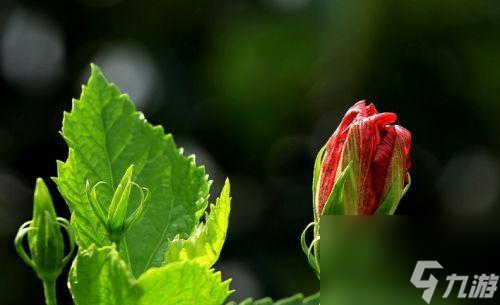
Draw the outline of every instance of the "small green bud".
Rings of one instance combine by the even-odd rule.
[[[125,232],[125,226],[128,206],[131,192],[132,188],[132,183],[131,178],[133,171],[133,165],[131,165],[123,176],[113,196],[108,212],[108,227],[111,241],[118,243],[121,239]]]
[[[43,180],[39,178],[37,180],[34,197],[33,219],[27,222],[21,226],[15,240],[15,248],[23,260],[34,269],[39,278],[45,282],[52,282],[58,277],[71,257],[74,247],[73,234],[70,226],[67,220],[57,217],[49,191]],[[64,239],[60,228],[65,228],[69,237],[70,245],[70,252],[65,256],[64,252],[65,250]],[[25,235],[28,235],[28,246],[30,255],[27,254],[22,244],[22,241]]]
[[[110,241],[114,243],[119,244],[127,231],[142,215],[147,201],[149,197],[148,190],[139,186],[139,185],[132,181],[134,165],[130,165],[121,179],[115,190],[109,206],[107,216],[105,214],[98,201],[97,188],[100,185],[105,183],[103,182],[98,182],[91,190],[87,181],[87,194],[90,205],[94,213],[101,223],[106,229],[108,233]],[[131,215],[127,217],[130,198],[133,186],[138,188],[141,198],[139,206]]]

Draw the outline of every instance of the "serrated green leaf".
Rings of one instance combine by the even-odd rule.
[[[158,268],[152,268],[135,280],[131,274],[126,263],[122,260],[114,245],[97,249],[94,245],[85,250],[80,251],[70,271],[69,286],[76,305],[196,305],[200,304],[207,305],[221,305],[229,294],[229,281],[222,282],[220,274],[208,269],[194,261],[185,261],[174,263]]]
[[[136,305],[140,292],[134,285],[134,280],[126,264],[120,257],[115,248],[111,246],[98,249],[93,245],[86,250],[80,250],[72,266],[69,274],[68,285],[76,305]]]
[[[137,305],[221,305],[230,294],[229,287],[230,281],[221,282],[221,273],[210,270],[194,261],[181,261],[158,268],[152,268],[145,273],[139,278],[137,283],[143,293]]]
[[[229,179],[227,179],[220,195],[215,204],[210,205],[210,213],[206,213],[205,219],[205,223],[200,223],[196,229],[186,241],[178,236],[169,243],[165,256],[165,264],[178,261],[189,260],[194,260],[204,266],[211,267],[218,259],[226,238],[231,204]]]
[[[301,294],[297,294],[288,298],[282,299],[283,300],[274,301],[270,298],[265,298],[260,300],[254,301],[251,299],[247,299],[240,303],[231,302],[226,305],[318,305],[320,302],[320,294],[318,293],[306,298]]]
[[[58,162],[58,176],[55,180],[72,213],[72,223],[75,229],[79,246],[86,248],[93,243],[99,246],[105,246],[110,244],[106,231],[95,215],[85,194],[87,179],[91,186],[104,181],[98,200],[103,210],[107,211],[118,182],[130,165],[135,165],[133,180],[150,191],[150,199],[141,219],[132,226],[120,244],[120,253],[131,266],[134,275],[138,276],[151,267],[158,266],[162,264],[168,240],[179,234],[182,238],[186,238],[192,233],[206,207],[210,185],[203,167],[196,167],[193,157],[186,157],[176,146],[171,135],[165,135],[162,126],[154,126],[147,122],[142,114],[136,110],[128,95],[120,93],[119,89],[107,81],[98,67],[92,64],[92,72],[88,84],[84,86],[80,99],[74,101],[71,112],[64,114],[62,134],[69,147],[69,155],[66,163]],[[136,210],[140,200],[136,193],[129,207],[129,212]]]

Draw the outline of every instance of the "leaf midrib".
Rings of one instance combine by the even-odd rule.
[[[114,176],[112,168],[112,162],[108,147],[108,140],[107,133],[109,130],[106,125],[103,117],[103,113],[106,109],[110,103],[109,102],[103,107],[103,111],[101,111],[99,117],[101,122],[103,133],[104,147],[107,165],[111,181],[111,185],[114,191],[115,188],[114,183]],[[158,251],[166,237],[168,231],[171,223],[171,218],[173,210],[173,206],[175,201],[175,195],[174,193],[172,199],[172,203],[170,206],[168,219],[167,224],[163,231],[160,239],[149,257],[142,273],[148,270],[151,264],[154,257]],[[124,238],[124,247],[126,257],[131,267],[130,255],[126,238]],[[119,158],[125,149],[128,144],[126,144],[122,150],[115,155],[115,160]],[[135,167],[137,168],[135,175],[137,178],[142,171],[143,167]],[[149,143],[148,152],[148,157],[151,149],[151,143]],[[99,99],[103,100],[101,93],[101,90],[99,90]],[[117,117],[111,125],[114,125],[119,119]],[[170,184],[173,191],[172,181],[170,179]],[[118,97],[122,99],[123,94]],[[123,107],[122,112],[119,116],[123,115]],[[134,125],[134,130],[137,126],[139,125]]]
[[[169,214],[168,219],[168,223],[164,230],[163,230],[161,238],[157,244],[149,257],[144,269],[142,273],[143,273],[148,270],[151,263],[159,248],[163,242],[166,236],[166,235],[171,223],[171,218],[173,210],[173,206],[175,201],[175,194],[171,197],[173,198],[172,203],[170,206]],[[172,189],[173,189],[172,180],[170,180],[170,184]]]
[[[114,193],[115,189],[114,180],[114,176],[112,168],[111,159],[109,152],[108,145],[108,139],[107,134],[108,130],[103,117],[103,113],[107,108],[110,103],[108,99],[106,105],[102,109],[99,116],[100,120],[101,120],[103,137],[104,143],[105,157],[111,181],[111,185]],[[127,243],[125,241],[124,246],[125,254],[129,262],[129,265],[131,265],[129,252]],[[99,90],[98,96],[100,101],[103,100],[101,92],[103,91]],[[122,111],[113,124],[118,120],[121,115],[123,115],[123,107]],[[141,170],[140,168],[139,171],[136,175],[136,178],[140,174]],[[116,156],[118,157],[123,151],[123,150]],[[119,97],[120,100],[122,98],[122,94]],[[108,84],[108,88],[110,87]]]

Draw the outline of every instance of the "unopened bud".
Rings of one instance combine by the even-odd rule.
[[[360,101],[348,110],[337,129],[327,143],[324,149],[318,155],[314,177],[314,203],[316,218],[322,215],[334,214],[339,215],[362,215],[381,214],[390,215],[394,213],[400,200],[409,187],[410,178],[408,172],[410,165],[410,155],[411,135],[409,131],[398,125],[393,124],[397,118],[396,113],[378,113],[373,104],[366,105],[365,101]]]
[[[101,182],[95,185],[91,190],[88,181],[87,184],[87,192],[89,203],[97,218],[106,229],[108,233],[110,241],[119,244],[127,231],[142,215],[147,201],[149,197],[148,190],[139,186],[139,185],[132,181],[134,165],[130,165],[121,179],[115,190],[106,215],[98,201],[97,189],[99,185],[104,184]],[[138,208],[128,217],[127,216],[128,208],[133,186],[139,190],[141,197]]]
[[[49,191],[43,180],[39,178],[37,180],[34,197],[33,219],[22,225],[15,239],[15,248],[23,260],[32,267],[40,279],[50,282],[55,280],[60,274],[71,257],[75,244],[73,239],[73,235],[70,224],[63,218],[57,217]],[[69,237],[70,249],[69,253],[65,256],[64,252],[65,248],[63,234],[62,236],[61,228],[65,229]],[[28,234],[28,246],[30,255],[27,254],[22,244],[23,238]]]

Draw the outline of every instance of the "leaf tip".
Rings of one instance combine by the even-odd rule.
[[[228,193],[230,190],[230,181],[228,176],[225,180],[224,185],[224,189],[228,188],[227,189]]]
[[[92,62],[93,63],[90,63],[91,72],[92,76],[94,73],[97,74],[102,74],[102,72],[99,66]]]

